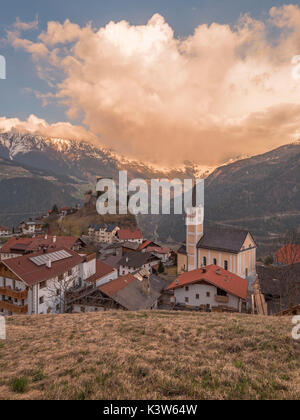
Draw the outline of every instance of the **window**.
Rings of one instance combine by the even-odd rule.
[[[245,276],[248,277],[248,268],[246,268],[245,271]]]
[[[63,280],[64,276],[65,275],[61,274],[58,276],[58,280],[60,281]]]
[[[56,295],[59,296],[60,296],[60,289],[57,289],[56,291]]]
[[[196,299],[199,300],[200,296],[199,294],[196,294]]]
[[[203,264],[202,262],[203,266],[205,266],[207,265],[207,259],[204,255],[203,260]]]
[[[40,289],[42,289],[46,287],[47,283],[47,281],[44,281],[40,283]]]
[[[71,276],[72,274],[72,269],[68,271],[68,276]]]
[[[213,264],[216,265],[217,265],[217,259],[215,257],[213,260]]]
[[[44,303],[44,298],[42,295],[39,299],[39,303],[40,305]]]
[[[210,297],[210,292],[206,292],[206,297]]]
[[[189,303],[189,298],[187,297],[185,297],[185,302],[188,303]]]
[[[185,289],[185,291],[189,291],[189,286],[186,286]]]
[[[220,296],[227,296],[227,292],[224,291],[224,290],[217,288],[217,295]]]
[[[226,259],[224,262],[224,269],[227,270],[228,270],[228,262]]]

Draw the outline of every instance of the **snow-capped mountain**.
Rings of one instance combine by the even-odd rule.
[[[74,140],[61,138],[49,138],[37,135],[20,133],[14,130],[4,133],[0,133],[0,157],[1,157],[39,169],[44,169],[49,170],[60,175],[70,176],[82,181],[94,181],[96,176],[116,177],[119,170],[124,169],[128,171],[130,177],[142,177],[146,179],[157,177],[181,178],[186,177],[206,177],[215,169],[214,167],[200,166],[193,163],[187,162],[179,167],[173,168],[163,168],[150,165],[131,159],[119,155],[113,151],[108,149],[92,145],[84,140],[79,142]]]

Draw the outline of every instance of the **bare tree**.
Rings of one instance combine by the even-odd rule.
[[[64,314],[67,310],[67,305],[68,305],[66,297],[68,292],[75,286],[78,281],[78,276],[72,271],[72,275],[70,272],[60,275],[54,279],[48,280],[46,290],[47,288],[47,298],[51,303],[55,305],[57,311]]]
[[[281,239],[281,243],[283,244],[282,248],[277,253],[277,261],[282,263],[286,265],[293,265],[300,262],[300,233],[296,230],[291,230],[284,234],[284,235]]]

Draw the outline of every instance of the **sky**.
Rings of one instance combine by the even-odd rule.
[[[0,11],[0,54],[6,58],[7,78],[0,81],[0,130],[7,130],[12,128],[56,136],[67,136],[80,139],[84,138],[94,143],[110,147],[123,154],[146,161],[173,165],[191,159],[203,165],[216,165],[234,157],[264,152],[294,139],[300,131],[300,80],[292,76],[294,56],[300,55],[300,2],[234,0],[109,0],[73,0],[44,2],[38,1],[11,0]]]

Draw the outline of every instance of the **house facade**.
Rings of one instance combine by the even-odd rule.
[[[5,237],[11,234],[11,230],[8,227],[4,226],[0,226],[0,237]]]
[[[219,310],[235,312],[240,312],[245,311],[248,288],[248,281],[222,268],[214,265],[209,266],[189,271],[181,274],[166,290],[173,291],[174,295],[171,299],[174,305],[179,305],[191,308],[197,308],[208,311],[215,310]]]
[[[89,239],[91,242],[100,243],[106,243],[111,244],[116,239],[116,235],[120,228],[119,227],[115,225],[99,224],[94,224],[89,226],[88,233]]]
[[[5,260],[0,262],[0,315],[31,314],[61,313],[66,311],[66,305],[65,296],[68,291],[75,290],[87,284],[92,280],[96,282],[98,280],[96,260],[96,254],[85,255],[81,255],[69,249],[62,248],[51,252],[40,252]]]
[[[41,234],[43,230],[43,224],[39,221],[34,221],[30,220],[26,222],[21,222],[18,227],[18,228],[21,232],[24,235],[28,235]]]
[[[132,273],[136,272],[138,270],[145,269],[151,272],[154,267],[157,267],[160,261],[158,257],[150,253],[144,252],[146,253],[133,251],[125,254],[118,262],[119,270],[119,275],[122,276]]]
[[[120,229],[117,233],[118,239],[123,242],[134,242],[140,244],[144,243],[143,242],[143,233],[138,229],[132,230],[124,229]]]
[[[153,247],[149,247],[147,248],[147,252],[149,252],[156,256],[158,258],[164,263],[167,263],[170,259],[171,254],[170,249],[166,247],[154,246]],[[144,252],[146,251],[141,251]]]

